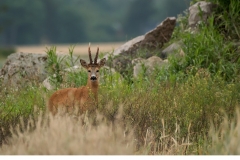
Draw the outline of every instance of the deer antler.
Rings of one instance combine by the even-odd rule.
[[[99,51],[99,46],[97,49],[96,55],[94,61],[95,64],[97,64],[98,55]]]
[[[89,49],[88,47],[89,56],[90,64],[92,64],[93,63],[91,53],[90,46],[90,42],[89,44]]]

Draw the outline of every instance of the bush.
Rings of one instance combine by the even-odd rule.
[[[174,85],[167,82],[159,84],[155,81],[150,82],[145,79],[136,81],[131,85],[115,73],[110,74],[108,73],[102,82],[99,94],[99,99],[98,112],[103,115],[104,123],[108,126],[112,124],[122,124],[122,129],[121,133],[133,133],[129,143],[134,139],[134,151],[129,154],[200,154],[199,148],[204,148],[204,138],[208,133],[211,122],[216,126],[219,126],[224,118],[223,109],[229,117],[233,117],[236,105],[240,102],[240,85],[236,83],[232,83],[226,84],[223,80],[219,79],[214,81],[210,78],[200,76],[200,75],[190,78],[184,83],[178,83]],[[75,140],[82,136],[72,135],[73,131],[69,132],[67,127],[71,127],[77,130],[80,124],[66,120],[67,126],[65,124],[65,119],[61,117],[61,124],[55,125],[50,123],[50,128],[44,125],[42,129],[40,126],[35,126],[35,124],[43,124],[37,120],[33,123],[30,131],[24,131],[25,129],[20,130],[24,136],[20,137],[15,137],[11,140],[7,141],[9,145],[18,145],[27,149],[15,151],[8,149],[1,153],[17,154],[95,154],[91,150],[84,152],[77,152],[77,150],[71,150],[71,145],[75,145]],[[51,92],[42,90],[38,87],[31,87],[16,91],[16,90],[1,92],[1,98],[3,101],[0,107],[3,112],[1,112],[1,126],[4,130],[4,136],[0,139],[6,143],[6,137],[12,134],[9,129],[9,126],[15,126],[19,124],[20,117],[23,116],[25,127],[31,117],[37,117],[40,111],[45,112],[45,108],[47,100]],[[69,150],[62,152],[60,148],[58,152],[45,152],[46,150],[40,150],[32,151],[30,146],[35,146],[39,148],[43,142],[47,142],[49,137],[55,141],[53,145],[60,143],[65,143],[68,138],[73,137],[66,146]],[[38,136],[40,141],[27,141],[33,136]],[[90,127],[86,134],[90,136],[93,132]],[[101,124],[96,134],[102,134]],[[82,120],[86,118],[94,119],[92,114],[89,118],[86,114]],[[55,138],[51,138],[52,133],[58,133]],[[99,142],[105,146],[105,142],[102,141],[99,136]],[[39,106],[38,111],[34,111],[34,106]],[[49,136],[42,136],[43,132],[49,134]],[[98,123],[94,123],[92,127],[100,125]],[[85,134],[85,130],[79,131],[79,133]],[[115,128],[108,128],[115,133]],[[130,153],[125,150],[123,154]],[[84,141],[80,144],[86,145]],[[205,148],[203,152],[208,152]],[[88,125],[85,122],[83,126]],[[97,152],[100,154],[106,152]],[[114,151],[110,153],[118,153]],[[22,143],[23,138],[25,142]],[[11,146],[13,148],[20,148]],[[62,141],[56,142],[61,139]],[[46,132],[42,131],[46,129]],[[49,144],[49,147],[53,146]]]
[[[233,114],[236,105],[240,99],[240,95],[238,89],[240,85],[230,84],[225,84],[225,82],[220,80],[213,81],[209,78],[202,78],[197,76],[188,80],[187,82],[173,86],[168,83],[159,84],[155,83],[150,85],[148,82],[139,82],[141,83],[131,88],[121,84],[117,85],[115,89],[110,87],[108,88],[103,85],[101,89],[100,100],[101,104],[99,107],[100,111],[110,120],[114,120],[118,112],[119,104],[122,105],[124,121],[127,124],[133,125],[135,128],[135,133],[140,144],[144,144],[144,136],[148,130],[151,130],[154,136],[154,142],[159,142],[159,138],[163,136],[161,131],[163,127],[162,122],[163,118],[166,123],[166,132],[172,134],[176,129],[176,125],[181,126],[181,131],[178,132],[179,139],[186,137],[191,133],[190,140],[192,142],[196,142],[203,138],[207,133],[210,125],[209,121],[213,118],[215,123],[220,123],[222,116],[220,110],[227,110],[229,115]]]
[[[33,116],[41,111],[45,111],[45,99],[47,95],[44,91],[44,90],[36,86],[28,86],[24,88],[11,88],[1,87],[0,97],[2,100],[0,104],[0,146],[6,139],[6,137],[10,136],[10,126],[15,126],[19,123],[20,117],[24,118],[24,121],[27,122],[30,116]],[[35,112],[34,110],[35,107]]]
[[[215,3],[219,4],[215,14],[215,22],[218,27],[217,27],[221,34],[222,33],[224,35],[225,39],[234,41],[238,41],[240,38],[240,1],[236,0],[218,0]]]
[[[16,52],[15,48],[11,47],[0,47],[0,56],[5,57],[9,56],[11,54]]]
[[[216,77],[220,77],[228,82],[237,80],[238,76],[240,72],[240,66],[238,53],[234,47],[231,42],[225,40],[223,36],[217,30],[214,25],[214,21],[213,17],[211,17],[208,24],[199,24],[199,31],[193,34],[187,31],[178,35],[181,37],[184,44],[182,48],[185,55],[182,57],[174,56],[169,58],[170,66],[164,71],[160,71],[157,79],[163,79],[163,77],[167,77],[168,80],[176,81],[185,79],[190,76],[195,76],[199,71],[204,70],[209,73],[212,78]]]
[[[10,133],[9,126],[19,124],[19,117],[23,116],[25,127],[31,115],[35,116],[40,112],[34,112],[34,106],[40,106],[39,110],[44,110],[49,95],[52,91],[43,90],[38,86],[24,88],[17,90],[2,90],[0,97],[3,101],[0,105],[0,124],[3,129],[1,133],[1,142],[6,141],[6,136],[13,135],[13,139],[8,139],[9,146],[4,145],[0,153],[29,154],[103,154],[111,153],[116,154],[239,154],[238,136],[239,122],[239,113],[236,109],[240,101],[240,88],[239,77],[240,65],[239,52],[231,42],[238,33],[238,27],[228,32],[229,28],[225,28],[227,32],[223,32],[220,25],[216,26],[216,15],[209,18],[208,24],[199,24],[198,29],[194,34],[186,30],[186,19],[182,19],[183,25],[179,25],[174,34],[174,40],[182,39],[183,45],[182,50],[186,54],[182,57],[170,57],[168,66],[158,70],[149,77],[143,75],[133,79],[127,73],[123,77],[119,74],[103,69],[102,74],[101,86],[99,90],[99,102],[97,110],[100,114],[94,115],[85,114],[73,121],[67,117],[59,119],[50,119],[48,124],[39,119],[33,122],[31,131],[20,130],[24,136],[15,136],[15,131]],[[55,48],[49,49],[48,72],[56,75],[52,80],[57,83],[56,88],[67,86],[80,86],[86,84],[85,72],[67,73],[67,81],[65,82],[61,73],[64,68],[61,63],[63,59],[57,59]],[[94,152],[90,149],[80,153],[72,146],[77,146],[76,142],[80,142],[82,146],[93,148],[92,138],[99,143],[105,151]],[[232,8],[238,5],[238,1],[230,1],[229,7],[233,9],[232,11],[226,10],[230,17],[233,16],[233,28],[237,23],[238,8]],[[47,142],[47,150],[31,150],[39,147]],[[74,65],[70,50],[70,58],[67,62],[70,67]],[[29,141],[35,137],[42,137],[39,141]],[[59,152],[50,149],[60,145]],[[55,141],[53,145],[48,144],[49,138]],[[130,148],[126,151],[126,144],[130,144]],[[101,120],[97,119],[99,115],[103,116]],[[106,134],[110,135],[110,139],[106,139]],[[98,138],[94,139],[95,134],[99,134]],[[104,143],[109,142],[110,148]],[[120,123],[122,128],[117,130]],[[78,136],[76,132],[85,136]],[[62,146],[66,147],[66,150],[62,150]],[[90,124],[86,119],[92,120]],[[229,39],[225,33],[229,33]],[[20,149],[15,149],[23,147],[24,151]],[[14,149],[14,145],[19,146]],[[119,136],[120,141],[116,140]]]

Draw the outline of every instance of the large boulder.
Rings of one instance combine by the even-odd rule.
[[[0,71],[0,79],[3,85],[14,86],[21,86],[26,85],[29,83],[34,83],[32,82],[40,83],[44,81],[47,77],[47,63],[48,55],[45,53],[13,53],[7,57],[7,59],[5,63]],[[66,62],[68,59],[66,55],[66,54],[61,53],[57,53],[57,56],[64,59],[61,64],[62,68],[66,68]],[[77,58],[78,57],[75,56],[74,55],[73,59],[74,63]],[[62,58],[65,57],[67,58]]]
[[[45,67],[46,67],[47,55],[47,54],[38,53],[31,54],[33,53],[14,53],[10,55],[9,55],[3,67],[0,71],[0,77],[4,85],[8,85],[15,86],[22,85],[26,84],[26,82],[34,81],[38,82],[43,81],[46,77],[47,75]]]
[[[164,43],[168,42],[170,40],[171,36],[176,24],[176,18],[174,17],[168,17],[162,22],[154,29],[148,32],[144,35],[139,36],[127,42],[115,50],[113,53],[114,56],[124,53],[128,54],[132,54],[136,53],[137,50],[142,48],[153,49],[158,49],[162,47]],[[147,58],[153,55],[146,55],[147,57],[145,58]],[[109,54],[104,57],[108,58]]]
[[[217,5],[210,2],[200,1],[198,2],[193,5],[189,7],[189,13],[188,24],[191,28],[195,28],[196,27],[198,23],[202,22],[206,22],[207,18],[212,14],[213,10],[216,6]]]
[[[168,17],[162,22],[154,29],[148,32],[144,35],[139,36],[127,42],[118,48],[113,52],[113,55],[107,55],[105,57],[106,59],[110,59],[110,57],[110,56],[114,56],[111,59],[113,59],[114,60],[106,64],[112,63],[113,66],[116,70],[121,72],[125,70],[129,66],[131,66],[131,60],[138,57],[147,58],[153,56],[153,53],[148,51],[153,51],[162,48],[163,45],[170,40],[171,37],[176,24],[176,18],[174,17]],[[143,53],[140,51],[144,50],[149,50]]]

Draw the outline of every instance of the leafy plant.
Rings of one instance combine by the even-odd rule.
[[[240,38],[240,1],[238,0],[217,0],[217,4],[219,4],[219,5],[216,11],[215,16],[216,25],[218,26],[218,30],[223,34],[226,39],[231,40],[239,40]]]
[[[61,64],[62,62],[65,58],[65,56],[59,57],[58,55],[57,57],[56,51],[56,47],[52,46],[54,47],[49,48],[48,50],[48,47],[46,52],[48,56],[47,61],[47,65],[46,70],[47,68],[48,73],[50,76],[50,82],[55,86],[53,87],[58,88],[60,84],[61,82],[62,84],[63,79],[61,74],[59,73],[63,70],[63,66]]]
[[[6,139],[6,138],[10,136],[10,126],[15,126],[19,124],[20,118],[20,117],[23,118],[24,122],[27,122],[28,118],[40,112],[45,112],[45,97],[48,93],[45,93],[43,89],[38,86],[26,86],[18,89],[2,87],[1,90],[0,97],[2,100],[0,104],[0,146]]]
[[[203,23],[199,25],[199,31],[193,34],[189,32],[185,32],[180,35],[184,44],[182,48],[186,56],[180,57],[174,56],[169,58],[170,65],[165,72],[160,72],[159,75],[161,80],[161,76],[166,76],[170,79],[174,77],[175,80],[179,80],[184,79],[192,75],[196,75],[199,70],[203,69],[207,69],[207,72],[209,72],[211,77],[219,76],[223,78],[224,80],[229,81],[234,81],[238,74],[240,70],[239,58],[238,54],[235,50],[231,42],[225,41],[224,37],[219,33],[214,24],[214,18],[210,17],[207,25]]]

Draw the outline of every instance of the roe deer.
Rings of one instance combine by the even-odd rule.
[[[79,88],[70,88],[62,89],[57,91],[51,96],[49,100],[48,107],[49,111],[54,115],[58,112],[58,108],[61,107],[67,111],[68,112],[73,111],[76,109],[81,113],[85,112],[89,107],[93,105],[97,105],[98,99],[99,76],[99,72],[100,68],[104,66],[106,60],[104,57],[98,64],[97,62],[99,50],[99,48],[97,48],[96,57],[95,55],[94,63],[91,56],[90,44],[88,48],[90,64],[87,64],[84,60],[80,59],[81,66],[88,70],[88,77],[87,84],[86,86],[82,86]]]

